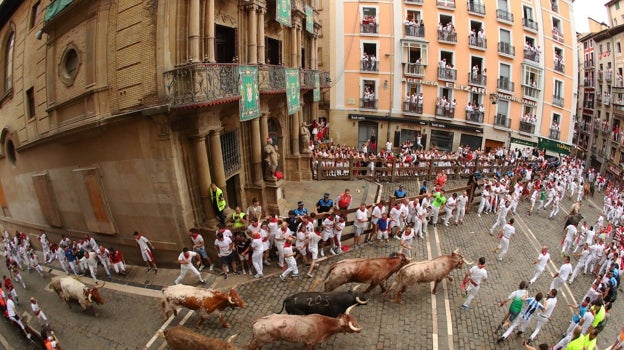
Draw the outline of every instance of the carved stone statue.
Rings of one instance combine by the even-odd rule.
[[[267,138],[264,148],[266,168],[265,179],[272,180],[278,180],[275,176],[275,172],[278,166],[279,155],[277,146],[273,145],[273,142],[271,138]]]
[[[307,154],[311,153],[310,146],[311,133],[310,132],[307,125],[303,122],[301,125],[300,137],[301,143],[301,153]]]

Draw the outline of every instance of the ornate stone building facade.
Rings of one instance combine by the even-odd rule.
[[[267,214],[279,212],[283,196],[281,181],[266,173],[264,148],[269,137],[278,150],[278,169],[289,180],[309,179],[309,158],[300,144],[300,126],[319,117],[320,91],[330,79],[318,72],[317,57],[320,26],[319,14],[312,1],[239,0],[164,0],[58,0],[54,1],[16,0],[0,2],[0,145],[0,220],[7,230],[34,233],[44,229],[54,241],[64,234],[78,239],[90,232],[103,244],[121,249],[131,261],[137,257],[132,231],[144,232],[156,245],[160,260],[172,261],[181,247],[188,244],[188,228],[197,227],[213,230],[216,221],[209,189],[212,182],[223,190],[229,208],[249,206],[252,198],[259,199]],[[299,88],[287,93],[287,72],[293,72]],[[247,115],[240,111],[252,107]],[[287,96],[296,102],[287,104]]]

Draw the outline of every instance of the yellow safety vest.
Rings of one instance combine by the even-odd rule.
[[[212,188],[210,190],[211,198],[214,203],[216,197],[217,208],[220,212],[224,210],[226,206],[226,202],[224,198],[223,193],[221,189],[217,187],[216,191],[213,191]]]

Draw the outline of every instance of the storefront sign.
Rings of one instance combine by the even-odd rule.
[[[616,167],[612,165],[608,165],[608,170],[617,176],[620,176],[621,172],[619,171],[621,170]]]
[[[557,154],[561,154],[568,155],[572,152],[573,146],[562,143],[555,141],[543,138],[538,138],[538,148],[553,152]]]
[[[521,139],[511,137],[510,142],[512,144],[517,144],[530,147],[535,147],[538,145],[537,143]]]
[[[499,93],[495,94],[491,94],[491,95],[496,97],[496,98],[514,102],[521,103],[528,106],[536,107],[537,103],[535,101],[524,99],[519,98],[512,95],[511,95]]]
[[[436,121],[432,121],[420,120],[410,118],[394,117],[375,115],[349,114],[348,116],[349,120],[368,121],[387,121],[399,123],[409,123],[409,124],[425,126],[428,125],[432,127],[443,129],[450,129],[466,131],[476,133],[483,133],[483,129],[469,126],[461,125],[450,123],[445,123]]]

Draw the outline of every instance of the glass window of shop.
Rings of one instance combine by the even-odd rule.
[[[431,142],[430,149],[437,149],[448,152],[452,151],[452,149],[454,134],[453,132],[441,130],[431,130]]]

